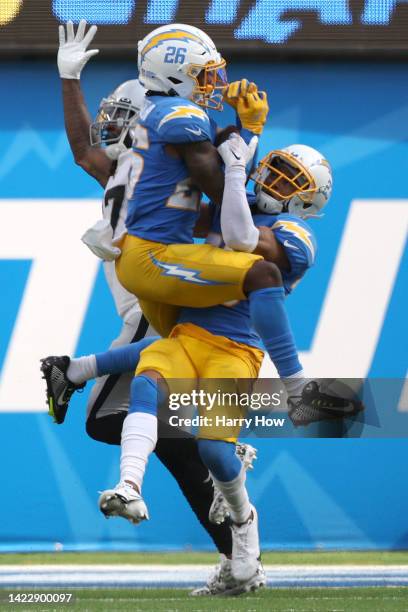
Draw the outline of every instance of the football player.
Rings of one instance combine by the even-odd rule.
[[[242,300],[238,303],[208,308],[183,308],[177,324],[167,339],[158,340],[142,351],[131,388],[131,404],[122,431],[120,481],[115,489],[105,491],[100,498],[100,509],[107,515],[120,515],[137,522],[148,517],[147,508],[140,494],[147,460],[155,446],[157,435],[158,380],[187,379],[193,390],[197,380],[214,379],[227,381],[227,392],[239,391],[235,384],[236,379],[257,379],[263,356],[262,344],[251,323],[248,300]],[[227,247],[260,253],[267,261],[277,262],[283,278],[284,289],[287,294],[315,261],[316,244],[312,231],[302,218],[316,214],[330,198],[332,179],[329,165],[319,152],[309,147],[299,145],[271,153],[260,163],[254,176],[256,184],[256,199],[261,209],[281,215],[266,215],[253,219],[248,204],[245,190],[247,161],[250,156],[249,149],[239,136],[233,135],[218,148],[225,165],[225,185],[221,210],[221,230]],[[233,542],[231,567],[233,576],[238,580],[248,580],[256,571],[260,552],[256,510],[250,503],[245,486],[245,475],[235,453],[235,442],[240,428],[220,433],[213,425],[217,416],[224,413],[225,407],[217,406],[211,410],[212,422],[200,426],[198,443],[201,456],[228,505],[232,521],[231,527]],[[303,186],[316,185],[312,196],[304,197]],[[283,353],[288,337],[277,337]]]
[[[62,86],[66,131],[75,160],[81,167],[98,181],[105,191],[102,206],[102,220],[87,232],[83,239],[97,255],[103,254],[105,275],[114,300],[117,311],[123,322],[119,337],[113,341],[111,348],[140,341],[143,346],[149,343],[148,339],[154,332],[141,312],[137,299],[118,283],[114,265],[115,247],[111,247],[112,240],[123,233],[127,206],[129,175],[139,170],[139,161],[129,148],[131,144],[129,133],[130,122],[138,113],[143,102],[145,90],[137,80],[128,81],[119,86],[111,95],[101,101],[96,120],[92,123],[80,86],[80,74],[88,59],[98,51],[86,51],[96,32],[95,25],[85,35],[86,21],[81,21],[75,34],[72,22],[59,28],[60,44],[58,55],[58,65]],[[213,498],[213,488],[206,469],[199,455],[196,442],[193,438],[177,440],[165,436],[160,438],[156,448],[157,457],[174,476],[196,515],[215,543],[221,555],[221,564],[215,572],[213,582],[203,594],[236,594],[265,584],[265,577],[261,564],[256,577],[246,584],[238,584],[232,579],[229,569],[229,558],[232,546],[230,530],[224,525],[215,525],[208,521],[208,514]],[[98,377],[89,397],[87,408],[86,430],[89,436],[98,441],[119,445],[123,421],[129,407],[129,391],[134,371],[125,371],[117,374],[107,373]],[[82,360],[79,379],[73,361],[70,368],[68,358],[51,358],[42,361],[42,370],[48,386],[54,390],[48,397],[50,414],[59,425],[64,421],[70,397],[74,391],[84,386],[82,381],[95,376],[97,372],[90,360]],[[247,467],[251,462],[251,452],[242,445],[241,456]],[[62,379],[70,382],[62,386],[57,383]],[[192,471],[184,470],[187,463]],[[73,380],[66,378],[67,370]]]
[[[228,392],[236,392],[235,379],[256,379],[263,355],[260,339],[251,327],[248,302],[244,300],[238,303],[204,309],[182,308],[177,326],[172,331],[170,337],[153,343],[148,347],[125,347],[99,357],[105,368],[128,369],[137,362],[136,376],[132,382],[129,414],[125,419],[122,436],[121,479],[118,486],[101,494],[100,507],[107,516],[120,515],[136,523],[148,517],[147,509],[140,494],[147,458],[157,442],[157,388],[149,382],[154,376],[166,379],[189,379],[193,389],[197,379],[228,379]],[[279,265],[284,281],[285,293],[289,293],[315,260],[316,244],[312,231],[303,219],[317,214],[330,197],[332,183],[330,167],[320,153],[309,147],[298,145],[270,153],[259,165],[255,173],[256,193],[250,201],[258,206],[258,212],[252,216],[247,199],[245,165],[248,153],[244,142],[235,136],[218,148],[225,163],[225,187],[220,219],[219,210],[215,211],[214,226],[208,240],[220,244],[221,235],[229,248],[256,250]],[[231,570],[236,580],[248,580],[257,570],[259,551],[256,510],[250,503],[245,487],[245,474],[235,452],[236,430],[220,432],[210,425],[203,424],[199,434],[199,450],[227,507],[232,519],[233,548]],[[298,188],[294,194],[293,187],[298,185],[301,176],[310,180],[312,176],[325,198],[316,193],[314,200],[304,203]],[[224,408],[218,406],[212,410],[211,417],[224,413]],[[236,229],[230,228],[232,218],[236,225]],[[285,201],[282,197],[283,192],[290,195]]]

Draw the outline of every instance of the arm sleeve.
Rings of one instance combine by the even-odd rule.
[[[225,181],[221,211],[221,229],[225,245],[233,250],[251,252],[256,248],[259,238],[259,230],[255,227],[250,209],[247,201],[245,184],[246,180],[245,168],[235,167],[227,167],[225,173]]]
[[[259,141],[257,146],[252,159],[248,163],[246,169],[247,176],[249,176],[258,164],[258,159]],[[240,134],[243,139],[248,146],[252,139],[255,135],[254,133],[245,128],[240,128]]]

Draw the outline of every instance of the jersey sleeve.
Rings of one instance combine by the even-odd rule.
[[[175,103],[165,109],[165,111],[159,119],[157,125],[157,131],[163,140],[169,143],[182,143],[199,142],[207,140],[212,141],[212,131],[209,118],[205,111],[197,106],[186,101],[182,103]]]
[[[216,139],[218,131],[218,126],[214,119],[210,117],[209,116],[210,125],[211,141],[214,143]]]
[[[272,230],[276,238],[283,246],[291,266],[291,275],[300,277],[313,265],[315,260],[317,247],[315,238],[312,231],[306,223],[298,218],[279,220],[272,226]]]

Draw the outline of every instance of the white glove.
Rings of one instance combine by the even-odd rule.
[[[96,256],[105,261],[112,261],[118,258],[121,253],[121,249],[113,244],[113,231],[110,222],[106,219],[101,219],[93,226],[87,230],[81,239]]]
[[[254,155],[258,142],[257,136],[253,137],[248,146],[238,133],[232,133],[226,141],[219,145],[217,149],[224,162],[226,169],[234,167],[239,168],[245,168],[252,159]]]
[[[79,80],[82,69],[91,57],[99,53],[99,49],[87,50],[95,35],[97,30],[97,25],[92,25],[85,36],[85,31],[87,23],[85,20],[81,20],[78,26],[76,34],[74,34],[74,27],[72,21],[68,21],[66,25],[66,35],[64,25],[59,25],[59,48],[57,57],[57,61],[60,78],[65,79],[74,79]]]

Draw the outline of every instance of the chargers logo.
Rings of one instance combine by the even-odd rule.
[[[201,271],[187,268],[180,264],[167,264],[158,260],[150,253],[150,258],[153,264],[163,270],[163,275],[175,277],[186,282],[203,285],[226,285],[231,283],[226,283],[204,279],[200,278]]]
[[[311,253],[312,257],[312,261],[314,261],[315,255],[315,248],[313,243],[311,239],[312,235],[306,228],[295,222],[291,221],[279,220],[273,225],[272,229],[274,228],[281,227],[285,231],[289,232],[304,243],[308,248]]]
[[[203,121],[208,121],[208,117],[204,111],[197,107],[190,105],[182,105],[178,106],[173,106],[172,108],[173,110],[162,118],[158,126],[159,130],[163,124],[174,119],[187,118],[191,119],[195,117],[199,118]]]

